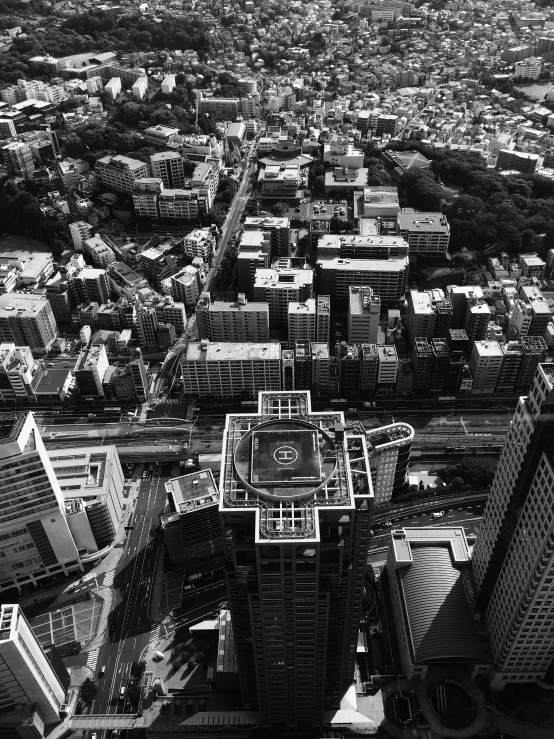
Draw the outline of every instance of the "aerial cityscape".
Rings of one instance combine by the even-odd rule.
[[[167,0],[94,4],[88,0],[0,0],[0,739],[471,739],[554,739],[554,10],[547,1],[407,0],[242,0],[226,6],[213,0]]]

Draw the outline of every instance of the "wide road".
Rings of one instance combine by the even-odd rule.
[[[155,475],[141,484],[140,492],[130,524],[134,527],[128,534],[123,555],[116,570],[112,586],[116,593],[116,604],[110,616],[111,635],[101,648],[98,657],[96,677],[105,665],[105,673],[98,681],[98,693],[93,706],[92,713],[126,713],[130,710],[126,699],[119,700],[121,689],[129,684],[131,663],[139,660],[142,650],[149,642],[152,623],[148,613],[158,550],[161,543],[159,535],[155,536],[152,531],[158,520],[158,515],[163,509],[165,497],[164,484],[168,478]]]

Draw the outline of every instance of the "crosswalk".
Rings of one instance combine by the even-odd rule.
[[[107,587],[111,587],[113,584],[115,576],[115,570],[113,570],[104,574],[103,585]]]
[[[95,671],[98,659],[99,649],[94,649],[88,653],[87,661],[86,666],[94,672]]]
[[[154,642],[158,640],[161,626],[160,624],[155,624],[151,630],[150,635],[149,642],[148,646],[150,647]]]

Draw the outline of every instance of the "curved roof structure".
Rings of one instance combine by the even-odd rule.
[[[477,623],[474,619],[474,610],[468,598],[464,584],[465,568],[459,569],[453,565],[450,546],[418,546],[411,544],[411,551],[413,562],[410,566],[401,568],[397,573],[403,590],[415,660],[418,663],[457,661],[480,662],[489,662],[491,657],[486,639],[477,632]]]

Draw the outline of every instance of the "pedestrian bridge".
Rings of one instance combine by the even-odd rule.
[[[70,728],[73,730],[87,730],[146,728],[147,725],[143,716],[139,717],[135,714],[89,714],[87,715],[80,715],[72,716],[70,720]]]

